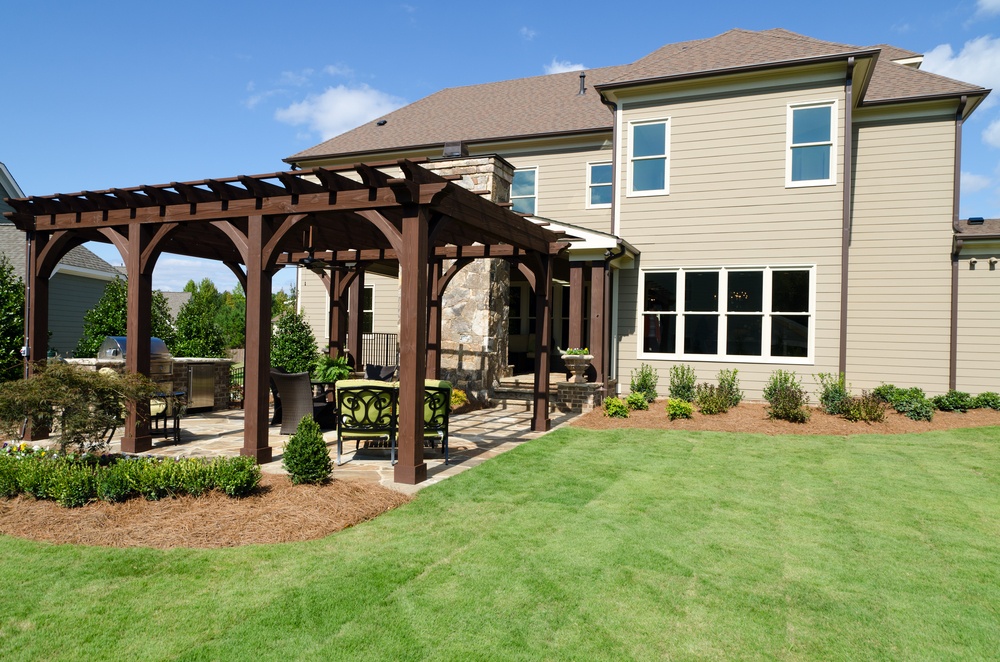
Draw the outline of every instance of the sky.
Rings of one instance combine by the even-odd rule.
[[[443,88],[632,62],[667,43],[710,37],[734,28],[757,30],[779,27],[828,41],[864,46],[886,43],[925,54],[923,69],[996,90],[965,124],[963,133],[961,216],[1000,217],[1000,0],[843,2],[836,5],[805,2],[626,2],[507,2],[494,5],[447,0],[361,3],[326,0],[215,2],[63,2],[0,0],[5,75],[0,104],[0,156],[26,195],[43,195],[273,172],[289,167],[281,159]],[[234,287],[236,278],[221,264],[164,254],[154,270],[154,288],[178,291],[190,279],[211,278],[221,290]],[[112,247],[92,242],[86,245],[114,265],[122,262]],[[275,277],[275,288],[291,289],[295,275],[287,267]]]

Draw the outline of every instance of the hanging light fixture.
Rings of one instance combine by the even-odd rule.
[[[313,271],[322,271],[327,265],[325,261],[315,258],[314,235],[314,227],[311,221],[308,229],[307,256],[298,260],[299,265]]]

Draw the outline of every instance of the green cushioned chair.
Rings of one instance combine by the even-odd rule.
[[[424,439],[434,449],[436,441],[440,440],[446,466],[449,462],[448,433],[452,385],[449,381],[439,380],[425,380]]]
[[[368,380],[339,380],[336,385],[337,419],[337,466],[342,464],[342,449],[344,440],[354,440],[358,449],[362,440],[381,440],[390,442],[392,464],[395,463],[395,445],[397,417],[398,389],[383,382],[372,382]]]

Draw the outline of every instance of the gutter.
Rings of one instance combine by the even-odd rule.
[[[955,237],[952,254],[949,362],[949,389],[957,389],[957,363],[959,278],[958,257],[964,243],[963,239]],[[960,99],[956,113],[955,124],[955,132],[953,186],[953,215],[952,222],[953,232],[959,234],[959,221],[961,149],[963,118],[968,99],[964,94]]]
[[[843,151],[843,184],[842,223],[841,272],[840,321],[839,344],[839,374],[847,374],[847,356],[849,261],[849,254],[852,226],[851,202],[853,185],[852,181],[853,171],[852,167],[853,145],[853,76],[855,65],[855,57],[848,57],[845,84],[845,113]]]

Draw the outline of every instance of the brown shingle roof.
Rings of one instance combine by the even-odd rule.
[[[612,115],[593,90],[578,96],[578,71],[442,90],[380,118],[386,123],[380,127],[375,120],[285,159],[290,163],[328,156],[387,151],[411,147],[436,146],[450,141],[479,142],[496,139],[611,129]],[[819,40],[781,29],[754,31],[735,29],[712,38],[668,44],[632,64],[587,70],[587,86],[602,88],[678,76],[694,76],[738,68],[767,66],[885,50],[885,57],[878,58],[864,102],[880,102],[948,95],[986,93],[985,89],[891,62],[918,54],[894,47],[860,47]]]
[[[963,239],[973,239],[977,236],[995,236],[1000,235],[1000,219],[984,219],[981,224],[970,224],[968,219],[959,221],[958,232]]]

